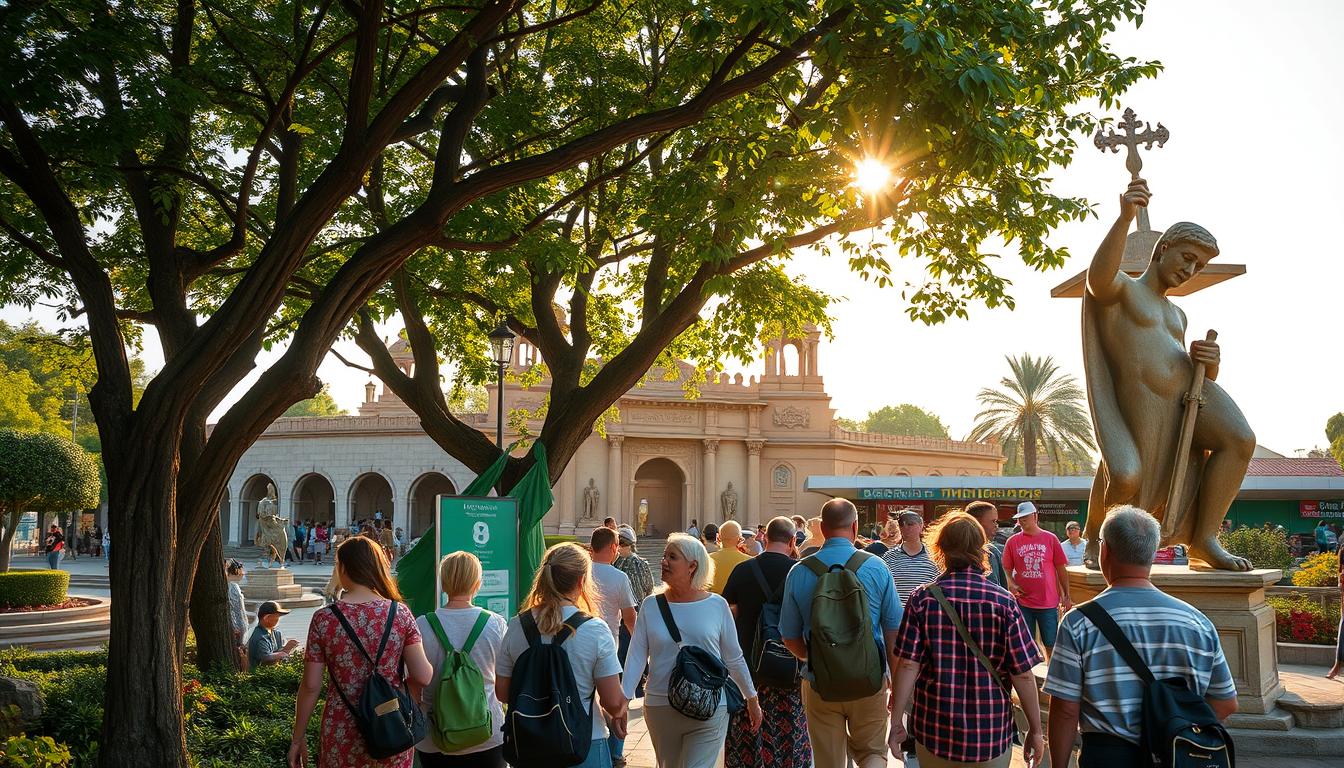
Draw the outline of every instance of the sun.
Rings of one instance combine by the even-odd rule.
[[[872,158],[865,158],[857,163],[855,167],[855,179],[854,183],[863,193],[871,195],[880,192],[889,185],[891,177],[891,170],[882,161]]]

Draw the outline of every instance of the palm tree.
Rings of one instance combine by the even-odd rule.
[[[1073,376],[1061,374],[1052,357],[1034,358],[1027,353],[1017,358],[1006,357],[1013,376],[1000,379],[1003,389],[985,388],[976,396],[982,408],[970,435],[971,440],[996,439],[1003,445],[1007,456],[1014,457],[1021,451],[1027,476],[1036,476],[1038,451],[1043,449],[1057,467],[1069,454],[1094,449],[1090,419],[1084,404],[1084,394]]]

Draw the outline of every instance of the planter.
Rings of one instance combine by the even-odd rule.
[[[1334,662],[1336,650],[1335,645],[1321,645],[1278,642],[1277,647],[1278,661],[1280,665],[1300,665],[1329,668]]]
[[[72,594],[71,598],[79,598],[92,601],[90,605],[73,608],[0,614],[0,647],[26,646],[35,650],[94,650],[107,642],[110,629],[110,599]]]

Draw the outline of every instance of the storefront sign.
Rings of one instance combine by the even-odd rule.
[[[517,504],[513,498],[438,496],[439,513],[436,564],[447,554],[456,551],[471,551],[481,562],[483,570],[482,586],[473,604],[504,616],[511,616],[517,610]],[[435,570],[436,595],[440,606],[445,602],[439,590],[436,565]]]
[[[1322,500],[1318,501],[1300,501],[1300,517],[1305,518],[1344,518],[1344,500]]]
[[[978,499],[993,500],[1039,500],[1042,496],[1042,489],[1015,488],[866,488],[860,490],[858,498],[863,500],[944,501],[973,501]]]

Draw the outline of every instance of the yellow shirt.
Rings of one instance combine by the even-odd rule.
[[[714,563],[714,574],[710,590],[716,594],[722,595],[724,589],[729,576],[735,567],[740,563],[752,559],[749,555],[740,552],[734,549],[721,549],[708,555]]]

